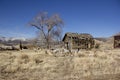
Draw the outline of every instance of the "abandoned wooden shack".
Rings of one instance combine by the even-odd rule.
[[[92,35],[85,33],[80,34],[76,33],[66,33],[63,38],[63,40],[65,48],[70,49],[90,49],[94,47],[94,39]]]
[[[114,48],[120,48],[120,35],[115,35],[114,38]]]

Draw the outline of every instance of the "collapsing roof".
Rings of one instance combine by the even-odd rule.
[[[89,38],[93,38],[93,36],[87,33],[82,33],[80,34],[76,33],[72,33],[68,32],[68,34],[67,32],[63,38],[63,42],[64,41],[66,36],[71,37],[76,37],[80,39]]]

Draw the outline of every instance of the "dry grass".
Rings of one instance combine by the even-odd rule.
[[[95,49],[91,50],[87,50],[89,51],[83,50],[79,51],[77,54],[77,52],[71,53],[73,54],[62,53],[60,54],[65,54],[68,56],[62,55],[64,56],[56,56],[55,52],[54,55],[51,51],[47,50],[32,50],[14,51],[4,51],[0,52],[0,80],[120,80],[117,78],[120,78],[119,76],[120,72],[120,52],[119,54],[120,50],[118,49],[110,49],[112,50],[106,49]],[[59,54],[58,52],[57,54]],[[108,76],[105,76],[106,75]]]

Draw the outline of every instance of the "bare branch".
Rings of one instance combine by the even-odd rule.
[[[43,34],[46,41],[48,48],[49,46],[50,41],[51,41],[55,38],[60,37],[60,36],[62,32],[63,21],[62,20],[59,16],[59,15],[56,14],[49,17],[46,12],[43,12],[41,13],[35,17],[33,21],[31,21],[33,22],[29,24],[34,27],[35,27],[43,33],[41,34]]]

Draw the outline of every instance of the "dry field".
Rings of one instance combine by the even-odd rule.
[[[120,49],[115,49],[109,48],[102,46],[103,47],[99,49],[87,50],[80,50],[79,52],[75,52],[75,51],[71,53],[62,51],[63,50],[56,52],[58,51],[54,52],[49,50],[42,49],[44,50],[31,50],[13,51],[1,51],[0,54],[0,80],[120,80]],[[110,46],[109,44],[108,46]]]

